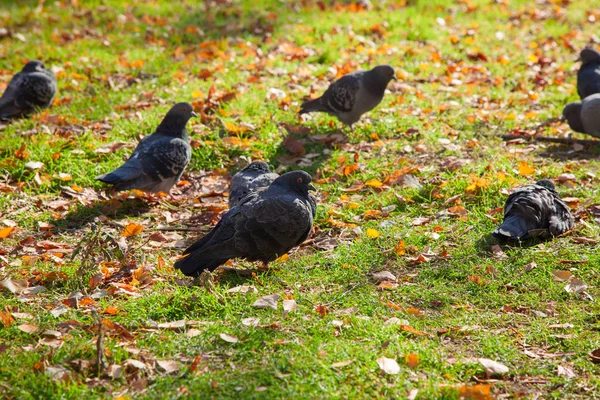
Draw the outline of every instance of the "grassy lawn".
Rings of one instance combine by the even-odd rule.
[[[550,119],[559,116],[565,103],[576,100],[576,58],[581,47],[598,44],[600,12],[588,1],[460,0],[373,1],[368,10],[352,2],[278,1],[217,0],[205,2],[88,0],[0,2],[0,92],[28,59],[41,59],[57,74],[59,91],[53,107],[31,118],[0,124],[0,373],[0,397],[8,399],[153,398],[383,398],[450,399],[533,398],[556,399],[599,398],[600,372],[589,353],[600,347],[599,154],[598,147],[523,140],[503,141],[502,135],[587,138]],[[318,212],[312,236],[305,244],[270,265],[270,271],[249,276],[218,272],[204,280],[191,280],[171,267],[184,248],[213,226],[226,208],[228,179],[250,159],[264,159],[279,172],[301,168],[311,173],[318,189]],[[194,156],[172,198],[152,199],[131,191],[111,198],[95,177],[120,165],[142,136],[152,132],[172,103],[189,100],[201,117],[188,123]],[[501,208],[511,188],[544,178],[554,179],[576,218],[575,230],[551,241],[499,245],[489,234],[502,219]],[[320,94],[335,77],[379,64],[391,64],[398,74],[381,104],[350,131],[328,115],[299,116],[295,115],[303,99]],[[252,307],[256,299],[278,294],[277,310]],[[494,374],[479,361],[482,357],[508,366],[508,373]],[[384,357],[398,361],[399,373],[379,367]],[[589,286],[580,294],[564,289],[580,282]],[[96,361],[99,344],[105,366],[99,375]],[[381,283],[374,274],[383,271],[393,274]],[[237,260],[230,266],[248,268],[253,264]],[[126,225],[140,232],[123,237]]]

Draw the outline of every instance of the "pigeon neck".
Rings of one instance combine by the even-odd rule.
[[[386,78],[376,74],[369,70],[365,75],[364,81],[366,90],[370,92],[375,95],[383,96],[389,82]]]
[[[165,117],[159,125],[156,130],[156,132],[164,135],[183,138],[187,138],[187,132],[185,126],[187,121],[182,121],[178,119],[176,120],[169,118]]]

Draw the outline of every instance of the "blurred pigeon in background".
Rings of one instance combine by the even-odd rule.
[[[562,115],[563,119],[566,120],[569,126],[573,131],[590,134],[595,137],[600,137],[600,93],[596,93],[585,98],[580,102],[574,102],[567,104],[563,110]]]
[[[266,190],[249,194],[223,215],[217,225],[206,235],[183,252],[186,257],[179,259],[174,266],[188,276],[198,276],[205,270],[212,271],[230,259],[238,257],[253,261],[259,260],[266,264],[283,255],[306,240],[311,231],[316,208],[315,198],[308,192],[315,189],[311,182],[311,176],[303,171],[292,171],[278,177]]]
[[[577,90],[581,100],[593,94],[600,93],[600,53],[594,49],[590,48],[585,48],[580,53],[579,59],[582,63],[577,75]]]
[[[196,116],[191,105],[184,102],[175,105],[171,108],[157,128],[155,132],[141,140],[130,157],[122,166],[111,172],[97,177],[101,181],[113,185],[113,191],[136,189],[151,193],[157,193],[162,192],[169,193],[171,188],[175,185],[183,173],[191,158],[191,150],[185,125],[192,116]]]
[[[270,171],[270,167],[267,163],[260,161],[254,161],[245,168],[234,175],[231,180],[229,192],[229,208],[233,207],[244,197],[251,192],[255,192],[259,189],[268,187],[279,175]]]
[[[4,119],[20,117],[37,112],[50,106],[56,93],[57,87],[56,79],[53,73],[45,68],[44,64],[40,61],[35,60],[27,63],[20,72],[14,75],[0,99],[0,119]]]
[[[493,235],[498,239],[524,240],[536,236],[548,236],[548,233],[554,236],[560,235],[573,228],[574,220],[569,208],[560,198],[552,181],[543,179],[534,184],[521,187],[515,190],[507,199],[504,208],[504,222],[493,231]]]
[[[321,97],[306,102],[302,104],[299,114],[314,112],[325,112],[335,117],[352,129],[352,125],[358,121],[362,115],[376,107],[382,100],[386,89],[389,82],[396,79],[394,69],[388,65],[380,65],[368,71],[359,71],[347,74],[332,83]]]

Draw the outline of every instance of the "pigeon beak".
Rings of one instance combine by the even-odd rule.
[[[397,81],[397,79],[395,75],[393,75],[392,78],[392,80]]]
[[[563,115],[561,115],[558,119],[558,121],[562,122],[566,121],[566,117]]]
[[[310,183],[307,185],[309,190],[315,191],[317,190],[315,186],[311,183]]]
[[[193,116],[191,117],[198,117],[198,114],[196,112],[192,111],[191,115]]]

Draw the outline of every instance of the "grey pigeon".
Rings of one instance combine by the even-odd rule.
[[[51,105],[56,93],[57,87],[56,79],[53,73],[45,68],[44,64],[40,61],[35,60],[27,63],[20,72],[14,75],[0,99],[0,119],[15,118],[25,116],[46,108]]]
[[[552,181],[543,179],[534,184],[521,187],[515,190],[507,199],[504,208],[504,222],[493,231],[493,235],[499,239],[522,240],[528,239],[534,236],[545,236],[549,235],[558,236],[573,228],[574,220],[569,208],[560,198]]]
[[[118,191],[136,189],[151,193],[165,192],[169,193],[171,188],[175,185],[183,173],[191,158],[191,150],[185,125],[192,116],[196,116],[191,105],[184,102],[173,106],[165,116],[155,132],[141,140],[128,160],[120,167],[109,173],[96,177],[100,181],[113,185],[113,190]]]
[[[582,133],[586,133],[595,137],[600,137],[600,93],[596,93],[585,98],[580,102],[574,102],[567,104],[563,110],[562,116],[564,120],[566,120],[570,128],[574,131]]]
[[[262,261],[265,265],[302,243],[310,234],[316,209],[315,197],[309,194],[309,190],[315,190],[309,174],[303,171],[292,171],[278,177],[266,190],[249,194],[223,215],[217,225],[206,235],[184,251],[186,257],[179,259],[174,266],[188,276],[198,276],[205,270],[212,271],[230,259],[238,257],[253,261]]]
[[[254,161],[245,168],[234,175],[231,180],[229,192],[229,208],[233,207],[243,198],[250,193],[268,187],[279,175],[270,171],[269,165],[267,163],[260,161]]]
[[[331,84],[322,96],[316,99],[308,101],[302,104],[299,114],[314,112],[325,112],[335,117],[343,123],[347,125],[352,129],[352,125],[358,121],[362,115],[376,107],[382,100],[386,89],[389,82],[396,79],[394,69],[388,65],[380,65],[368,71],[359,71],[347,74]]]
[[[579,59],[582,63],[577,75],[577,90],[581,100],[593,94],[600,93],[600,53],[594,49],[590,48],[585,48],[580,53]]]

